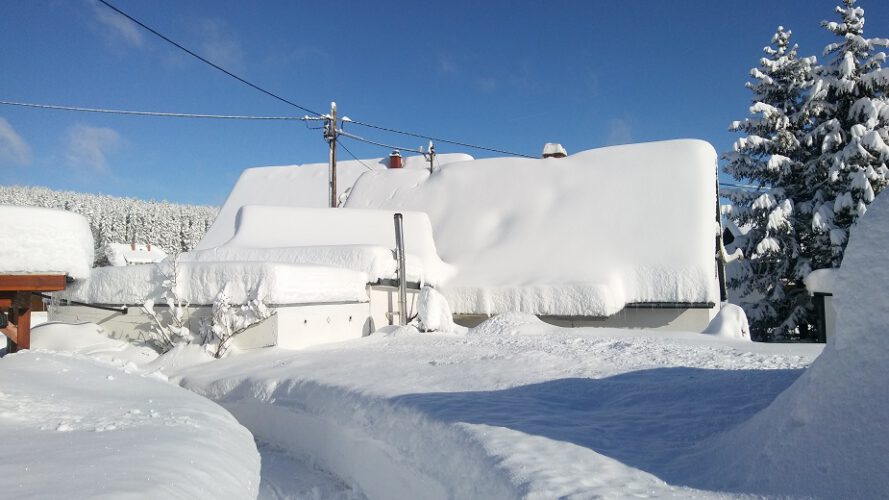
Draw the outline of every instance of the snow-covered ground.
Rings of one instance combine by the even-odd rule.
[[[252,433],[262,455],[261,498],[570,498],[645,496],[666,497],[721,496],[725,494],[694,490],[701,482],[693,469],[677,472],[669,466],[709,438],[750,418],[796,380],[822,349],[815,345],[766,345],[699,334],[597,329],[566,329],[547,325],[529,315],[501,315],[463,334],[420,333],[410,327],[385,330],[367,338],[298,351],[271,349],[241,353],[212,363],[195,349],[178,349],[160,359],[137,347],[95,336],[95,328],[50,324],[34,329],[35,351],[4,357],[1,366],[41,366],[34,358],[59,362],[41,376],[46,380],[86,363],[100,371],[95,382],[65,388],[66,397],[93,409],[83,415],[70,410],[32,409],[26,423],[1,412],[2,427],[15,436],[24,426],[45,421],[49,427],[33,431],[40,436],[23,455],[35,461],[60,445],[57,428],[79,415],[81,440],[71,452],[84,455],[83,468],[102,452],[103,442],[94,438],[100,408],[121,407],[101,421],[123,440],[139,438],[123,434],[135,408],[147,415],[146,400],[161,397],[141,394],[145,391],[185,392],[154,379],[166,378],[219,403]],[[229,451],[201,449],[205,439],[222,447],[229,442],[215,434],[198,433],[188,439],[170,433],[170,456],[192,451],[197,470],[210,472],[220,464],[202,459],[207,453],[217,460],[234,460]],[[93,402],[94,384],[115,382],[122,398],[132,397],[141,403]],[[192,416],[198,409],[217,415],[210,402],[192,395],[179,402],[176,410]],[[99,474],[90,468],[80,471],[95,483],[127,481],[112,469]],[[157,478],[164,468],[148,461],[139,471]],[[46,347],[80,352],[76,355],[58,355],[38,350]],[[23,491],[37,494],[45,491],[26,481]],[[17,394],[39,392],[40,387],[23,386]],[[2,463],[15,463],[4,447]],[[231,452],[247,455],[242,443]]]

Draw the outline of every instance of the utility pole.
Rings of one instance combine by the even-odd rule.
[[[330,147],[329,158],[329,186],[330,208],[337,208],[336,163],[336,144],[338,132],[337,127],[336,103],[331,101],[331,109],[330,114],[326,117],[326,121],[324,133],[325,138],[328,142]]]
[[[430,175],[433,173],[435,153],[434,144],[430,139],[428,146],[428,155],[429,167]]]

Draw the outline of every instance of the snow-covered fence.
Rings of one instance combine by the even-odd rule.
[[[63,209],[85,216],[89,221],[95,245],[96,265],[105,265],[105,255],[101,250],[107,243],[128,243],[134,241],[149,243],[161,247],[169,254],[176,254],[191,250],[201,239],[215,219],[218,209],[214,207],[139,200],[105,195],[53,190],[41,187],[9,186],[0,186],[0,205],[13,205]]]

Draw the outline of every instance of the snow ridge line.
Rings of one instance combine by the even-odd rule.
[[[516,484],[509,472],[500,465],[501,459],[491,454],[480,441],[464,428],[437,420],[404,404],[394,403],[389,399],[305,380],[274,381],[258,379],[222,379],[205,384],[186,377],[179,381],[182,386],[213,400],[228,410],[258,439],[275,443],[295,456],[309,456],[354,489],[371,498],[513,498],[526,496],[528,485]]]

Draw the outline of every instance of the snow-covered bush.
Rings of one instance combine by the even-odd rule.
[[[178,258],[172,257],[158,264],[159,269],[164,278],[162,285],[163,291],[161,297],[167,307],[167,314],[164,315],[157,310],[154,299],[150,298],[146,299],[142,306],[144,311],[150,316],[153,322],[150,329],[149,344],[163,354],[178,344],[187,344],[192,342],[193,336],[187,324],[187,319],[189,302],[181,297],[177,290],[177,284]]]
[[[148,201],[104,195],[52,190],[44,187],[0,186],[0,205],[32,206],[67,210],[84,216],[89,220],[95,247],[96,265],[106,265],[103,247],[109,243],[130,243],[134,241],[159,246],[170,255],[188,251],[194,248],[212,224],[218,211],[215,207]]]
[[[252,326],[266,320],[274,314],[274,310],[270,309],[261,298],[264,294],[261,286],[251,291],[247,303],[242,305],[232,305],[228,283],[218,294],[214,301],[210,320],[204,323],[204,344],[216,358],[222,357],[227,351],[232,340]]]

